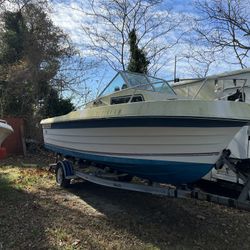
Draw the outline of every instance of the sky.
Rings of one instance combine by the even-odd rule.
[[[91,19],[78,9],[82,9],[88,11],[86,4],[86,1],[68,0],[67,1],[53,2],[51,17],[54,23],[68,33],[77,48],[79,48],[83,56],[88,56],[92,53],[84,46],[90,42],[83,33],[82,26],[90,23]],[[156,74],[160,77],[163,77],[167,79],[172,79],[174,72],[174,61],[177,56],[177,76],[180,78],[185,78],[196,77],[197,75],[192,68],[197,66],[201,68],[202,71],[203,64],[198,65],[197,62],[191,62],[192,66],[191,68],[186,55],[189,53],[189,48],[185,39],[189,39],[193,35],[188,33],[184,39],[173,48],[168,51],[167,56],[162,56],[160,60],[165,60],[164,67]],[[171,8],[172,13],[178,16],[179,15],[184,14],[189,17],[196,16],[197,12],[194,7],[194,0],[176,0],[172,1],[165,1],[161,7],[161,11],[164,11],[164,8]],[[220,61],[219,58],[216,63],[214,63],[210,69],[209,74],[214,74],[232,70],[239,69],[239,65],[227,64],[222,57]],[[102,66],[98,71],[102,78],[109,80],[115,72],[108,66],[104,62]],[[170,36],[174,38],[180,30],[168,34],[169,38]],[[184,30],[188,30],[188,24],[183,24],[180,29]],[[197,43],[195,46],[195,50],[199,51],[201,45]],[[103,26],[98,28],[105,30],[106,26]],[[161,43],[167,42],[163,37]]]
[[[190,59],[190,54],[199,53],[204,47],[190,29],[192,18],[200,17],[194,6],[194,0],[164,0],[162,4],[154,10],[161,16],[167,13],[167,9],[171,9],[171,15],[178,20],[183,19],[183,14],[188,21],[181,23],[178,28],[157,39],[154,45],[155,47],[170,43],[176,40],[184,30],[185,34],[176,45],[169,49],[156,60],[156,66],[162,66],[161,70],[157,72],[156,76],[161,77],[167,80],[172,80],[174,76],[174,66],[175,58],[177,61],[177,77],[183,79],[197,77],[197,71],[201,76],[204,72],[204,68],[205,64]],[[88,16],[83,12],[89,12],[89,8],[86,0],[53,0],[51,3],[51,11],[50,16],[55,25],[61,28],[70,38],[75,46],[80,52],[81,57],[85,59],[86,65],[96,58],[93,52],[88,46],[91,42],[83,31],[83,27],[91,27],[93,24],[103,34],[112,36],[112,32],[108,31],[109,27],[104,24],[96,23],[98,21]],[[110,81],[116,72],[104,61],[102,61],[99,68],[95,68],[92,72],[86,70],[86,76],[87,80],[79,86],[79,91],[83,91],[87,84],[91,89],[94,96],[106,84]],[[216,62],[212,63],[209,69],[208,75],[239,69],[239,65],[228,63],[229,59],[232,58],[230,54],[226,54],[223,58],[216,58]],[[210,58],[205,53],[204,58]],[[192,46],[193,53],[191,53],[190,46]],[[156,32],[161,32],[160,27]]]
[[[89,22],[91,22],[87,16],[81,11],[79,9],[85,8],[84,1],[81,2],[73,0],[54,2],[52,9],[53,11],[51,17],[54,23],[65,31],[70,37],[78,49],[79,48],[81,51],[83,56],[89,56],[89,52],[84,45],[89,42],[84,33],[82,29],[82,26]],[[177,67],[180,67],[180,72],[184,71],[182,69],[185,62],[182,62],[181,57],[179,54],[178,50],[183,51],[183,44],[179,44],[179,46],[177,46],[172,50],[170,50],[171,56],[168,55],[165,60],[166,60],[166,66],[162,67],[164,72],[159,72],[160,76],[170,79],[173,79],[174,61],[175,55],[178,58]],[[173,13],[177,14],[184,13],[189,15],[194,12],[192,5],[193,0],[176,0],[174,1],[166,1],[169,3],[164,6],[167,8],[171,8]],[[114,72],[111,68],[106,65],[103,69],[101,74],[107,75],[108,72],[108,77],[111,77]],[[178,34],[172,33],[170,34],[173,38]],[[180,73],[180,77],[185,77],[185,73]],[[105,30],[105,26],[102,26],[103,30]],[[162,43],[165,43],[164,39],[162,39]]]

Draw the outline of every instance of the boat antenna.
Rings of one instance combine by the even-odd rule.
[[[179,82],[179,78],[176,77],[177,71],[177,56],[175,55],[174,69],[174,82]]]

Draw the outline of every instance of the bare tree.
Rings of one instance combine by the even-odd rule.
[[[186,64],[187,71],[199,78],[201,78],[206,77],[210,70],[212,65],[216,62],[216,52],[212,49],[214,48],[208,47],[197,46],[194,44],[190,43],[183,53],[181,55],[181,60],[186,61],[185,66]]]
[[[177,32],[175,36],[170,35],[172,31],[176,30],[183,20],[178,16],[173,14],[170,9],[158,8],[161,6],[162,0],[88,0],[88,6],[82,6],[81,9],[89,18],[87,22],[82,24],[82,28],[88,41],[85,44],[94,55],[106,61],[112,68],[116,70],[120,69],[125,70],[127,66],[129,55],[128,37],[131,30],[135,29],[138,39],[138,44],[146,53],[148,58],[151,62],[149,70],[153,73],[160,69],[163,65],[159,61],[169,48],[173,47],[179,40],[182,34]]]
[[[63,96],[69,96],[73,99],[75,103],[77,108],[85,105],[90,99],[94,97],[93,89],[93,85],[98,88],[98,84],[96,84],[94,79],[96,73],[96,69],[99,65],[97,61],[91,60],[87,60],[77,53],[75,57],[68,57],[64,58],[61,62],[61,66],[53,80],[53,85],[59,92]]]
[[[224,53],[229,51],[230,55],[227,59],[231,62],[232,56],[237,59],[237,63],[243,68],[247,67],[246,66],[246,59],[248,58],[250,47],[250,21],[249,4],[249,0],[197,0],[196,5],[201,14],[202,18],[197,19],[197,25],[196,29],[200,36],[211,45],[213,46],[215,50],[220,51]]]

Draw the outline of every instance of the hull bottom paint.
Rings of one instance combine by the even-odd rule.
[[[170,161],[150,160],[129,158],[113,157],[104,155],[90,154],[83,152],[48,144],[44,144],[46,148],[55,152],[65,155],[97,162],[103,164],[107,165],[119,171],[127,173],[131,175],[140,177],[148,179],[155,182],[166,183],[177,185],[187,183],[191,183],[196,181],[200,179],[212,169],[214,165],[213,164],[199,163],[194,163],[180,162]]]

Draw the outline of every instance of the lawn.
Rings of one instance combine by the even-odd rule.
[[[74,183],[70,189],[64,190],[58,187],[55,183],[53,175],[44,168],[51,159],[34,155],[24,158],[10,158],[1,162],[0,173],[0,249],[142,249],[250,249],[250,213],[200,201],[188,200],[170,199],[151,195],[106,188],[85,182]]]

